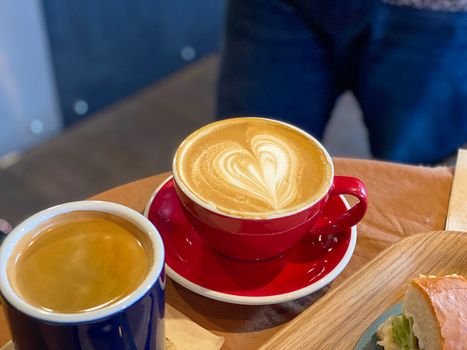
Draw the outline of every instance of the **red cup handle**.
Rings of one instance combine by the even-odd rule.
[[[340,232],[348,228],[357,224],[362,219],[366,212],[367,208],[367,195],[366,188],[363,182],[356,178],[344,176],[335,176],[334,180],[329,192],[329,198],[345,194],[351,195],[357,198],[359,202],[342,214],[328,217],[320,217],[311,230],[311,234],[316,235],[325,235]]]

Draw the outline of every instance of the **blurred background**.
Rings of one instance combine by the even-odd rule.
[[[216,86],[225,4],[222,0],[185,0],[130,2],[126,0],[84,0],[77,2],[53,0],[2,0],[0,4],[0,216],[16,224],[30,214],[55,204],[80,199],[130,181],[170,170],[172,156],[179,142],[192,131],[214,119]],[[323,142],[333,156],[370,158],[367,135],[358,106],[351,94],[346,93],[338,100]]]

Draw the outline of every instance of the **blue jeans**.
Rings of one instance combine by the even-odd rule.
[[[218,117],[245,115],[262,115],[290,122],[321,138],[337,97],[344,91],[351,90],[359,102],[368,128],[372,153],[377,158],[410,163],[434,163],[455,152],[458,147],[467,142],[467,12],[441,12],[389,5],[376,0],[231,0],[228,4],[226,28],[218,90]]]

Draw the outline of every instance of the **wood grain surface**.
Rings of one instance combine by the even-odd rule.
[[[451,231],[438,231],[422,234],[414,235],[395,244],[383,252],[357,273],[306,310],[268,341],[261,349],[311,349],[315,350],[328,349],[352,349],[355,344],[370,324],[386,310],[401,300],[408,282],[420,274],[442,276],[455,273],[467,276],[467,233]]]
[[[458,155],[449,204],[446,223],[446,230],[467,230],[467,200],[466,202],[467,194],[467,150],[459,149]]]
[[[334,162],[336,175],[347,175],[357,177],[364,181],[368,189],[369,203],[368,211],[364,219],[358,226],[358,236],[356,249],[349,264],[330,286],[331,291],[356,272],[383,250],[402,239],[415,233],[444,229],[445,222],[452,180],[452,170],[444,167],[431,168],[394,164],[383,162],[336,158]],[[288,323],[327,292],[328,288],[298,300],[269,306],[248,306],[228,304],[204,298],[170,281],[167,286],[167,302],[199,324],[218,335],[224,336],[226,340],[223,349],[257,349]],[[170,173],[165,173],[116,188],[92,198],[117,202],[131,207],[142,212],[153,191]]]
[[[369,198],[368,211],[364,219],[358,226],[357,245],[353,256],[348,265],[330,286],[311,295],[297,300],[274,305],[260,306],[250,306],[227,304],[202,297],[168,280],[166,294],[168,303],[200,325],[218,335],[224,336],[226,340],[223,349],[256,349],[266,343],[269,339],[326,293],[335,289],[383,250],[402,239],[418,232],[440,230],[444,228],[452,180],[452,170],[445,167],[432,168],[394,164],[382,162],[336,158],[334,162],[336,175],[345,175],[359,177],[367,186]],[[124,185],[96,195],[92,199],[116,202],[142,212],[150,196],[157,187],[169,174],[164,173]],[[5,321],[0,316],[0,344],[4,344],[10,337]]]

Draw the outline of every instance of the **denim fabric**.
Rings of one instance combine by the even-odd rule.
[[[218,118],[240,115],[262,115],[287,121],[307,130],[320,139],[336,99],[344,90],[351,90],[359,101],[369,133],[372,153],[377,158],[410,163],[430,163],[438,161],[452,153],[467,140],[467,12],[441,12],[386,4],[379,1],[361,0],[320,1],[306,0],[232,0],[228,3],[226,28],[218,90]]]

